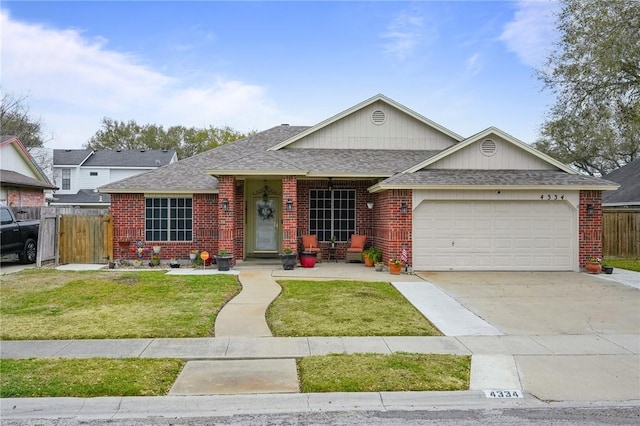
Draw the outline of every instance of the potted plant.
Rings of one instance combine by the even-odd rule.
[[[191,250],[189,254],[189,257],[192,262],[194,262],[196,259],[198,255],[198,250]]]
[[[317,259],[317,252],[309,251],[303,251],[300,255],[300,263],[302,267],[307,268],[312,268],[315,266]]]
[[[153,247],[153,253],[155,254],[159,254],[161,250],[161,246],[156,245],[154,246]]]
[[[602,268],[603,272],[606,274],[612,274],[614,269],[614,267],[604,264],[603,263]]]
[[[160,256],[157,254],[152,254],[150,257],[149,266],[151,266],[151,267],[160,265]]]
[[[396,275],[400,275],[402,266],[402,261],[398,259],[390,259],[388,265],[390,274]]]
[[[378,248],[372,247],[368,250],[369,259],[370,258],[373,263],[374,266],[376,271],[382,271],[383,269],[384,264],[382,262],[382,250]]]
[[[215,255],[215,258],[218,268],[219,271],[228,271],[230,270],[230,266],[231,260],[233,256],[225,249],[220,249],[217,255]]]
[[[180,264],[178,260],[176,258],[172,258],[169,260],[169,264],[171,268],[180,268]]]
[[[595,274],[599,274],[602,270],[601,259],[593,257],[588,259],[585,265],[585,268],[588,273]]]
[[[330,243],[331,243],[331,247],[334,248],[335,248],[337,239],[335,235],[334,234],[331,238]]]
[[[283,270],[293,270],[297,262],[297,256],[291,248],[284,248],[283,253],[279,254],[282,262]]]
[[[366,267],[373,267],[374,265],[373,254],[376,249],[372,247],[363,251],[363,259]]]

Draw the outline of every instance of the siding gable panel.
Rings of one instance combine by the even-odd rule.
[[[288,148],[350,149],[431,150],[443,150],[457,143],[455,139],[421,122],[388,104],[381,101],[377,101],[329,125],[291,144]],[[375,124],[372,119],[372,114],[376,111],[383,111],[385,121],[381,124]]]
[[[521,149],[517,146],[495,135],[491,135],[480,140],[428,166],[429,169],[461,169],[484,170],[499,170],[503,169],[512,170],[557,170],[553,165]],[[481,149],[482,141],[489,139],[495,142],[495,153],[492,155],[484,155]]]

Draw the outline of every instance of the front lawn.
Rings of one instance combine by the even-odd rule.
[[[389,355],[373,354],[335,355],[307,357],[297,360],[298,372],[302,392],[371,392],[394,391],[445,391],[468,390],[470,378],[471,356],[428,354],[396,353]]]
[[[23,397],[77,397],[124,396],[161,396],[167,394],[184,365],[184,361],[175,359],[117,359],[92,358],[88,359],[46,359],[0,360],[0,398]]]
[[[334,281],[311,281],[285,280],[279,282],[283,290],[279,297],[272,303],[267,312],[267,322],[274,336],[426,336],[443,335],[388,282]]]
[[[615,268],[624,269],[633,271],[640,272],[640,259],[615,259],[607,258],[601,263],[604,265],[611,266]]]
[[[34,339],[93,339],[121,338],[188,337],[212,337],[215,318],[222,306],[239,292],[241,287],[236,277],[229,275],[210,275],[188,276],[167,275],[163,272],[116,272],[112,271],[68,272],[49,269],[34,269],[3,276],[0,285],[0,315],[2,319],[1,338],[7,340]]]

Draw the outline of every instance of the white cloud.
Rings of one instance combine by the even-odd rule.
[[[425,32],[429,31],[431,37],[435,37],[435,29],[426,29],[424,19],[419,12],[415,11],[408,12],[404,10],[397,14],[387,27],[387,31],[380,36],[387,41],[384,45],[385,52],[400,59],[404,59],[412,54],[416,47],[430,38]]]
[[[549,0],[525,0],[517,3],[514,19],[506,24],[499,39],[505,43],[508,50],[514,52],[523,63],[534,68],[541,68],[555,41],[557,36],[554,13],[559,10],[560,5],[557,1]]]
[[[483,62],[479,53],[475,53],[465,61],[465,76],[473,76],[479,73],[483,66]]]
[[[81,31],[73,29],[61,30],[15,21],[4,11],[0,11],[2,74],[2,90],[17,95],[29,95],[30,113],[36,118],[40,118],[55,138],[48,146],[59,148],[78,148],[99,129],[101,119],[105,116],[120,120],[132,119],[141,124],[181,125],[198,127],[228,125],[242,131],[270,127],[283,119],[268,99],[265,88],[230,79],[218,78],[213,71],[206,81],[185,81],[180,77],[166,75],[145,65],[140,58],[133,54],[109,50],[107,41],[103,39],[87,39]]]

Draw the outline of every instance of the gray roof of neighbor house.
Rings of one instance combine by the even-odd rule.
[[[48,189],[59,189],[55,185],[33,178],[27,176],[14,171],[4,170],[0,170],[0,182],[4,185],[13,185],[22,187],[26,187]]]
[[[82,164],[87,158],[91,154],[92,150],[84,149],[54,149],[53,156],[53,163],[55,166],[64,165],[70,165],[77,166]]]
[[[103,194],[95,192],[91,189],[81,189],[75,194],[54,194],[54,201],[50,204],[54,205],[65,204],[63,205],[102,204],[106,205],[110,204],[110,194]]]
[[[621,184],[620,188],[614,191],[606,192],[603,195],[603,205],[640,205],[640,157],[624,166],[604,176],[605,179]]]
[[[163,166],[171,163],[176,154],[175,150],[93,150],[56,149],[54,152],[54,166],[67,165],[80,165],[90,167],[115,167],[138,168],[151,168]]]
[[[400,173],[385,180],[378,185],[382,188],[389,187],[418,187],[441,186],[468,186],[466,185],[499,187],[518,186],[561,186],[566,187],[577,186],[606,187],[610,189],[617,185],[604,179],[577,174],[570,174],[563,171],[543,170],[475,170],[427,169],[412,173]]]

